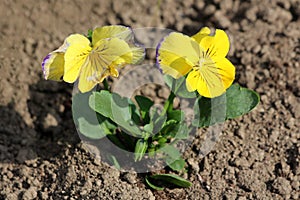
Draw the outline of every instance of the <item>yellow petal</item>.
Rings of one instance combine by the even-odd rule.
[[[85,61],[81,68],[81,71],[79,77],[79,89],[81,92],[85,92],[89,91],[98,83],[102,82],[105,77],[109,76],[118,77],[119,73],[115,67],[128,63],[132,62],[132,54],[131,49],[125,41],[118,38],[111,38],[109,39],[100,40],[89,53],[86,57]],[[68,50],[73,46],[75,46],[71,45]]]
[[[145,48],[143,47],[137,46],[133,46],[135,47],[129,47],[131,48],[132,56],[132,60],[130,64],[137,64],[139,63],[144,59],[145,55]]]
[[[188,75],[186,79],[186,86],[188,91],[191,92],[195,91],[197,89],[198,83],[200,78],[202,78],[200,75],[199,71],[193,70],[188,74]]]
[[[47,81],[47,79],[57,81],[61,81],[64,73],[64,53],[52,52],[45,57],[42,63],[42,67],[44,75],[44,77]]]
[[[105,26],[94,29],[93,32],[92,39],[93,45],[97,45],[96,44],[99,40],[104,39],[116,37],[123,40],[127,41],[131,39],[133,37],[133,33],[131,29],[127,27],[119,25],[112,25],[110,26]]]
[[[209,69],[207,68],[202,70],[198,72],[200,72],[200,75],[197,84],[197,90],[200,95],[209,98],[213,98],[219,96],[225,92],[226,90],[218,74],[218,69],[214,68]]]
[[[205,56],[214,57],[225,57],[227,54],[228,53],[230,44],[229,43],[229,39],[227,35],[223,30],[217,29],[214,36],[207,36],[202,38],[200,42],[201,49],[205,54]]]
[[[191,70],[192,66],[196,64],[199,56],[199,46],[195,40],[185,35],[178,33],[173,32],[164,38],[157,48],[157,62],[164,73],[171,75],[175,78],[179,78],[187,73]]]
[[[145,48],[141,46],[136,46],[136,44],[133,44],[133,32],[131,28],[119,25],[112,25],[110,26],[105,26],[94,29],[92,37],[93,45],[93,46],[97,46],[99,41],[104,40],[102,39],[117,38],[123,40],[126,42],[130,42],[127,44],[129,45],[131,49],[130,53],[132,57],[130,63],[132,64],[136,64],[143,60],[143,59],[145,55]]]
[[[218,69],[210,67],[211,68],[208,68],[201,70],[201,77],[202,77],[199,81],[197,86],[197,90],[199,94],[205,97],[212,98],[219,96],[225,92],[226,90],[225,86],[224,86],[222,81],[218,73]]]
[[[78,37],[74,42],[73,41],[66,51],[64,58],[65,60],[64,75],[63,79],[67,82],[72,83],[77,79],[80,72],[82,66],[85,62],[87,57],[91,51],[91,47],[89,45],[89,40],[83,36],[82,37]]]
[[[111,39],[106,39],[98,41],[98,43],[94,46],[92,54],[96,54],[94,55],[99,58],[105,67],[107,69],[109,65],[110,65],[114,62],[120,64],[128,64],[132,63],[133,59],[133,55],[132,50],[129,46],[125,41],[118,38],[109,38]]]
[[[94,88],[94,87],[97,83],[93,77],[95,74],[93,73],[98,73],[93,70],[92,62],[87,61],[83,67],[82,68],[79,78],[79,82],[78,86],[79,90],[83,93],[87,92]]]
[[[56,50],[53,52],[66,52],[67,49],[71,44],[76,43],[81,43],[85,45],[88,42],[89,45],[89,42],[86,37],[80,34],[72,34],[68,36],[65,40],[63,44],[64,45],[62,45]]]
[[[112,66],[110,68],[109,66],[110,75],[114,77],[118,77],[119,75],[119,73],[117,69]]]
[[[233,64],[226,58],[217,58],[219,59],[215,59],[216,65],[218,69],[218,73],[220,76],[225,89],[228,89],[231,85],[233,82],[235,78],[235,68]]]
[[[193,73],[188,74],[187,83],[190,88],[194,90],[196,88],[199,94],[204,97],[213,98],[222,95],[226,90],[232,83],[234,79],[235,73],[235,67],[225,58],[220,58],[216,60],[205,60],[201,67],[198,70],[199,76],[194,76]]]
[[[66,38],[63,44],[59,48],[47,55],[43,61],[42,65],[45,79],[48,79],[58,81],[62,80],[62,78],[64,74],[64,56],[67,49],[72,43],[86,43],[86,38],[83,36],[79,34],[72,34]]]
[[[209,35],[211,32],[209,28],[207,27],[203,27],[198,33],[192,36],[192,38],[194,38],[199,44],[200,42],[204,37]]]
[[[168,65],[161,65],[161,67],[163,71],[164,74],[167,74],[171,76],[176,79],[179,78],[184,75],[188,73],[192,68],[192,64],[188,63],[185,58],[179,57],[177,59],[172,62]],[[166,55],[162,58],[167,59],[169,58],[166,56],[172,56],[172,55],[168,53],[163,55]]]
[[[98,83],[103,82],[103,80],[107,77],[111,75],[111,73],[109,69],[105,70],[98,78]]]
[[[109,76],[118,77],[119,74],[117,70],[113,67],[109,67],[109,69],[104,69],[101,71],[97,70],[94,64],[97,64],[93,62],[87,62],[87,64],[83,66],[83,67],[79,76],[79,83],[78,87],[81,92],[83,93],[87,92],[91,90],[95,87],[95,85],[102,82],[105,78]]]
[[[74,43],[80,43],[85,45],[89,45],[90,41],[84,36],[80,34],[71,34],[71,35],[67,37],[65,41],[67,41],[65,42],[69,44],[67,45],[72,45]]]

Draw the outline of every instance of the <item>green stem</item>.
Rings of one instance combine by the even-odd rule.
[[[110,91],[110,88],[107,80],[106,77],[103,81],[103,83],[105,90]]]
[[[167,100],[164,105],[164,108],[162,112],[162,115],[164,115],[168,112],[172,111],[173,110],[173,106],[174,100],[176,96],[176,95],[171,91],[169,96]]]

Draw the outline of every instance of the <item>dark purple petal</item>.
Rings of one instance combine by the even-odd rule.
[[[43,59],[42,64],[42,68],[44,72],[44,67],[48,59],[50,58],[51,54],[49,54]]]
[[[45,64],[47,63],[51,56],[51,54],[49,54],[43,59],[42,64],[42,69],[45,80],[46,78]]]
[[[159,54],[159,50],[163,41],[164,41],[166,37],[168,37],[170,33],[168,34],[160,40],[160,41],[157,46],[156,51],[156,66],[159,70],[162,74],[162,68],[160,66]]]

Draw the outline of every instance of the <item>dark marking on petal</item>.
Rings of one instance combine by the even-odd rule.
[[[209,52],[210,48],[208,48],[205,53],[205,56],[209,55]]]
[[[42,64],[42,69],[44,72],[44,68],[46,63],[49,58],[50,58],[51,54],[49,54],[43,59]]]

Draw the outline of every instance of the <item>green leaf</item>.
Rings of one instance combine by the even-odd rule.
[[[184,120],[185,116],[183,111],[179,110],[173,110],[169,112],[168,113],[168,120],[172,120],[171,119],[178,121],[176,122],[180,122]]]
[[[177,120],[171,119],[167,121],[163,124],[164,129],[166,127],[172,126],[170,127],[172,127],[179,123]],[[162,132],[164,132],[163,130]]]
[[[148,141],[143,139],[138,139],[136,143],[135,150],[135,161],[140,161],[143,157],[146,151],[147,151],[148,145]]]
[[[180,97],[187,98],[195,98],[196,96],[195,92],[189,92],[186,87],[186,78],[183,76],[178,79],[174,79],[174,78],[168,75],[165,75],[164,78],[165,82],[168,86],[173,92],[175,95]]]
[[[184,113],[183,111],[179,110],[173,110],[169,112],[168,113],[168,119],[169,119],[163,126],[162,132],[166,137],[169,136],[173,138],[181,139],[185,139],[187,138],[189,133],[188,128],[184,121],[185,118]]]
[[[155,180],[161,181],[161,182],[170,184],[175,185],[181,187],[189,187],[193,184],[192,183],[176,175],[172,174],[155,174],[157,175],[153,175],[148,178],[149,180],[149,178]],[[153,182],[152,183],[153,185]]]
[[[233,84],[227,91],[226,94],[227,101],[226,118],[228,119],[232,119],[243,115],[249,112],[258,105],[258,104],[260,100],[259,94],[249,89],[241,87],[237,84]]]
[[[194,107],[196,117],[193,122],[193,125],[199,127],[211,126],[217,123],[223,122],[228,119],[232,119],[238,117],[247,113],[251,111],[259,102],[259,95],[255,92],[246,88],[241,87],[237,84],[233,84],[226,92],[226,93],[218,97],[210,99],[211,98],[199,97],[197,100]]]
[[[89,104],[91,108],[100,114],[111,119],[113,119],[114,118],[112,112],[111,103],[112,105],[112,96],[110,92],[106,90],[102,90],[99,92],[95,92],[90,96],[89,100]]]
[[[159,142],[157,143],[161,146],[164,146],[167,141],[168,141],[167,138],[163,137],[160,137],[157,142]]]
[[[141,124],[142,126],[141,118],[140,114],[138,110],[134,104],[133,101],[131,104],[130,102],[130,106],[129,104],[131,111],[132,115],[132,119],[135,124],[140,126]]]
[[[108,160],[112,163],[113,167],[114,165],[116,169],[121,170],[121,169],[120,165],[115,156],[114,156],[110,154],[111,155],[107,155]]]
[[[167,154],[168,157],[174,159],[172,160],[176,160],[181,157],[181,155],[178,149],[173,146],[169,144],[170,145],[165,145],[165,146],[159,149],[159,151],[164,152],[166,154]]]
[[[155,120],[154,123],[152,134],[154,134],[154,135],[161,131],[164,123],[165,123],[165,122],[167,118],[167,116],[165,115],[161,116],[160,116],[156,119],[152,119]]]
[[[177,171],[181,171],[184,167],[185,166],[185,162],[182,158],[180,153],[178,149],[173,146],[169,144],[170,145],[166,145],[158,150],[165,153],[166,155],[165,160],[167,165],[172,169]]]
[[[153,122],[149,124],[146,124],[144,127],[144,131],[145,131],[152,134],[154,126]]]
[[[148,131],[151,135],[155,135],[162,130],[162,128],[167,118],[167,116],[165,115],[160,115],[157,110],[158,109],[153,109],[151,113],[150,114],[150,120],[149,125],[145,125],[144,128],[145,131],[150,130]]]
[[[151,135],[155,135],[162,130],[162,128],[167,118],[167,116],[165,115],[159,115],[156,108],[151,112],[150,117],[149,124],[146,124],[143,129],[148,133]]]
[[[144,96],[137,95],[136,97],[135,95],[135,99],[140,109],[141,115],[142,118],[144,123],[148,124],[150,119],[149,115],[149,111],[150,109],[154,104],[154,102],[148,98]]]
[[[76,126],[80,132],[80,133],[89,138],[94,139],[100,139],[104,137],[109,134],[112,134],[116,129],[116,125],[112,123],[109,119],[97,113],[89,107],[89,98],[91,95],[90,91],[89,93],[78,93],[73,96],[72,101],[72,108],[73,118]]]
[[[119,95],[115,93],[112,93],[111,106],[113,116],[113,120],[118,121],[130,121],[132,118],[132,107],[131,107],[133,103],[131,103],[131,100],[125,97],[124,98]]]
[[[226,95],[222,95],[222,96],[215,98],[211,99],[203,97],[200,97],[196,100],[194,108],[195,116],[195,120],[194,118],[193,125],[196,126],[201,127],[213,125],[220,122],[224,122],[226,119]]]
[[[178,123],[179,129],[178,128],[176,132],[174,130],[174,138],[179,139],[188,139],[189,135],[189,131],[188,127],[186,123],[180,123],[179,125]]]
[[[90,42],[92,42],[92,38],[93,30],[89,29],[86,37],[88,38]]]
[[[164,125],[161,132],[162,132],[162,135],[166,137],[170,137],[178,139],[187,139],[189,134],[189,132],[187,124],[183,122],[180,123],[174,120],[168,120]]]
[[[91,108],[100,114],[104,116],[109,118],[120,126],[125,132],[130,134],[134,136],[141,136],[142,134],[141,130],[136,125],[133,120],[135,112],[135,106],[133,102],[129,99],[121,96],[115,93],[110,93],[105,90],[103,90],[99,92],[95,92],[90,96],[89,100],[89,104]]]
[[[180,158],[176,160],[172,159],[174,158],[169,158],[169,156],[166,160],[167,165],[173,170],[178,171],[180,171],[184,168],[185,164],[185,160],[181,158]]]
[[[150,181],[148,176],[146,176],[145,180],[149,187],[150,187],[155,190],[163,190],[164,188],[165,187],[161,187],[154,184],[150,182],[152,181]]]

